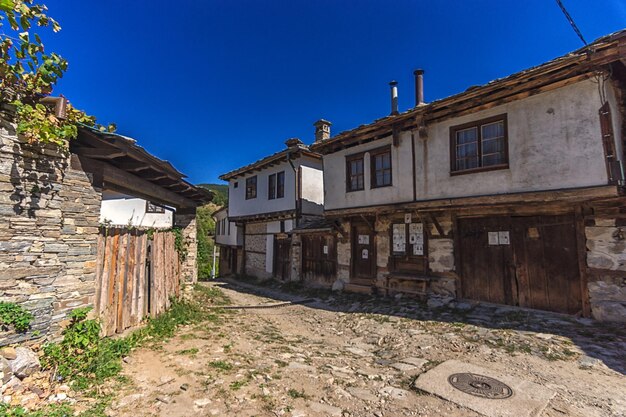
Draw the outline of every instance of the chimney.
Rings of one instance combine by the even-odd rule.
[[[291,138],[286,141],[285,140],[285,145],[289,148],[293,148],[298,147],[298,146],[303,144],[303,142],[298,138]]]
[[[398,82],[394,80],[389,83],[391,91],[391,115],[395,115],[399,114],[398,107],[398,91],[397,86]]]
[[[330,138],[330,127],[332,123],[324,119],[320,119],[314,123],[315,129],[315,142],[320,142],[326,140]]]
[[[415,107],[420,106],[425,104],[424,100],[424,96],[423,79],[424,70],[420,69],[414,70],[415,84]]]

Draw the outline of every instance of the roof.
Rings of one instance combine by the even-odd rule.
[[[219,213],[228,209],[228,207],[229,206],[225,205],[216,210],[211,214],[212,216],[213,217]]]
[[[77,139],[70,142],[70,149],[72,153],[94,160],[105,162],[116,168],[131,174],[139,178],[180,196],[199,205],[210,202],[213,195],[210,191],[192,184],[185,180],[186,176],[177,170],[172,164],[153,155],[137,144],[136,140],[119,134],[108,132],[103,132],[88,126],[84,125],[79,127],[79,134]]]
[[[299,139],[294,138],[286,141],[285,144],[287,145],[286,149],[280,151],[249,164],[231,171],[220,176],[219,179],[226,181],[251,172],[272,166],[278,163],[301,156],[306,156],[317,159],[321,159],[321,154],[311,151],[309,147],[301,142]]]
[[[538,66],[533,67],[506,77],[494,80],[484,85],[471,87],[461,93],[413,108],[397,115],[390,115],[354,129],[342,132],[331,138],[312,144],[310,150],[324,154],[331,153],[341,148],[389,136],[395,131],[413,129],[424,126],[429,122],[439,121],[482,110],[514,100],[523,98],[592,77],[592,72],[605,65],[626,57],[626,29],[595,40],[587,46]]]

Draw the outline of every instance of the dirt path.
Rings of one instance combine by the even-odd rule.
[[[464,361],[543,385],[558,393],[541,416],[626,416],[626,379],[623,374],[583,355],[583,351],[570,338],[555,334],[495,329],[485,326],[470,324],[472,315],[464,312],[464,322],[450,320],[440,321],[408,319],[394,315],[356,312],[363,303],[355,300],[348,312],[334,311],[333,297],[311,305],[297,305],[273,309],[239,310],[221,316],[221,320],[183,328],[177,336],[159,350],[143,349],[133,352],[123,372],[131,381],[128,387],[121,388],[107,414],[114,416],[395,416],[479,416],[465,408],[410,388],[417,375],[448,359]],[[230,289],[223,289],[235,304],[253,305],[273,302],[277,300]],[[626,348],[625,339],[611,340],[612,346]],[[399,312],[411,308],[411,303],[398,303]],[[619,351],[613,354],[619,360]]]

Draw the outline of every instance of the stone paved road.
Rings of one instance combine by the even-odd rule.
[[[596,326],[588,321],[553,315],[537,315],[514,309],[461,305],[454,309],[429,310],[412,300],[383,300],[366,297],[317,293],[322,298],[317,303],[272,309],[240,310],[224,315],[221,321],[186,327],[160,350],[142,349],[134,353],[123,371],[132,383],[117,393],[117,399],[107,413],[112,416],[451,416],[479,416],[468,409],[410,388],[417,375],[448,359],[464,361],[545,386],[557,393],[541,416],[626,416],[626,379],[623,372],[626,337],[618,329]],[[286,294],[248,286],[223,289],[235,304],[256,305],[294,298]],[[262,290],[269,298],[257,295]]]

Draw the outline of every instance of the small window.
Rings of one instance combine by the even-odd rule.
[[[275,199],[276,197],[276,174],[272,174],[269,176],[268,183],[268,199]]]
[[[159,214],[161,213],[165,213],[165,207],[149,201],[147,201],[146,204],[146,213],[155,213]]]
[[[454,174],[487,170],[508,168],[508,151],[507,122],[506,115],[498,116],[459,126],[451,127],[451,172]]]
[[[346,180],[347,184],[347,191],[356,191],[364,189],[364,161],[363,154],[359,154],[361,155],[347,157],[346,162],[346,172],[347,176]]]
[[[388,146],[383,149],[371,151],[370,156],[371,154],[371,187],[375,188],[387,186],[391,186],[392,184],[391,152]]]
[[[233,187],[233,188],[237,189],[235,188],[238,188],[238,184],[239,186],[238,182],[234,182]]]
[[[285,194],[285,172],[283,171],[276,174],[277,175],[276,180],[277,178],[276,194],[276,198],[283,198]]]
[[[246,181],[246,199],[252,199],[256,198],[257,194],[257,176],[252,176],[254,177],[247,178]]]

